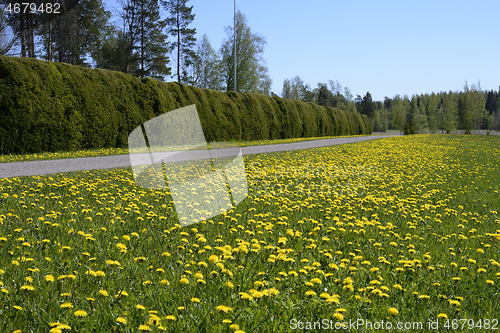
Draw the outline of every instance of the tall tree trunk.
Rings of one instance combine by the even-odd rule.
[[[58,60],[59,62],[63,62],[64,61],[63,52],[63,48],[62,44],[63,40],[63,36],[61,24],[61,14],[58,14],[57,21],[58,42],[57,44],[58,46]]]
[[[52,20],[49,20],[49,25],[48,42],[48,61],[52,61]]]
[[[141,78],[144,78],[144,71],[145,73],[144,66],[144,34],[145,36],[144,27],[144,14],[145,16],[144,9],[144,4],[142,1],[141,6]]]
[[[33,32],[34,28],[33,15],[30,10],[30,12],[28,12],[28,56],[32,58],[35,58],[34,44],[34,39]]]
[[[21,47],[21,55],[22,57],[26,57],[26,44],[25,25],[25,17],[23,11],[21,11],[20,14],[20,21]]]

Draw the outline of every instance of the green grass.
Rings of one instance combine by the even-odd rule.
[[[72,332],[136,332],[140,329],[173,332],[290,332],[290,320],[317,321],[325,318],[337,322],[361,319],[373,322],[427,322],[446,315],[451,326],[453,319],[499,319],[498,297],[500,281],[499,247],[500,237],[500,138],[491,136],[419,135],[391,138],[324,148],[245,156],[249,195],[241,204],[227,212],[202,222],[180,227],[170,193],[164,190],[147,190],[135,186],[130,168],[4,179],[0,180],[0,283],[0,331],[47,332],[53,327],[67,333],[62,324],[70,325]],[[453,332],[490,332],[489,328],[465,328]],[[441,332],[447,319],[439,319]],[[217,200],[208,193],[206,200]]]

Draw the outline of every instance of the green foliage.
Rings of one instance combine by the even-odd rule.
[[[221,65],[221,61],[219,55],[212,47],[206,33],[198,43],[196,49],[196,56],[194,60],[192,72],[192,81],[190,84],[199,88],[206,89],[212,89],[222,91],[222,80],[220,67]]]
[[[272,98],[275,100],[279,108],[279,115],[281,115],[280,123],[281,123],[280,135],[279,139],[290,138],[294,137],[297,138],[302,137],[302,131],[303,129],[301,120],[295,105],[292,100],[288,99],[284,99],[277,97]]]
[[[207,141],[260,140],[343,135],[371,134],[368,116],[310,103],[253,93],[222,92],[208,89],[201,89],[179,83],[165,83],[149,78],[140,79],[124,73],[100,69],[94,70],[82,67],[27,58],[13,58],[0,56],[0,154],[20,154],[96,148],[119,148],[128,146],[128,135],[140,124],[159,115],[195,103]]]
[[[178,82],[186,83],[190,83],[194,80],[187,72],[187,68],[193,64],[196,56],[195,52],[193,48],[196,41],[195,35],[196,33],[196,29],[187,28],[193,22],[195,15],[191,13],[193,6],[189,7],[187,5],[188,0],[161,0],[162,3],[169,16],[166,21],[169,36],[174,37],[174,42],[171,43],[171,51],[175,51],[175,56],[177,67],[175,76]]]
[[[261,80],[267,81],[268,77],[266,77],[267,71],[262,60],[262,55],[266,42],[265,38],[257,34],[253,33],[248,25],[245,15],[238,10],[236,13],[236,58],[237,62],[236,66],[236,90],[243,93],[254,92],[258,92]],[[220,68],[222,73],[225,91],[234,90],[235,57],[234,50],[234,27],[231,26],[226,28],[227,38],[223,42],[220,51],[222,59]]]
[[[406,117],[406,111],[404,103],[402,99],[397,96],[396,95],[395,102],[394,100],[391,104],[392,118],[392,128],[402,131],[404,130],[405,121]]]
[[[164,76],[170,75],[172,69],[168,67],[169,60],[167,55],[168,51],[167,44],[167,35],[162,32],[167,25],[166,21],[160,19],[160,9],[157,0],[142,0],[137,3],[135,8],[138,12],[139,19],[134,28],[137,31],[138,39],[136,47],[137,53],[137,57],[140,67],[134,73],[138,78],[151,77],[155,79],[163,81]]]
[[[375,110],[372,99],[371,95],[368,91],[365,96],[363,98],[361,104],[361,109],[360,113],[367,115],[368,117],[372,117],[374,114],[374,110]]]

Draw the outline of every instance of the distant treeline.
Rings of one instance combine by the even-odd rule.
[[[373,131],[385,131],[389,129],[396,129],[408,134],[428,132],[451,132],[458,129],[462,130],[466,133],[481,129],[500,130],[500,91],[482,91],[479,82],[469,87],[466,81],[462,92],[444,92],[428,94],[414,95],[410,98],[397,95],[393,98],[385,97],[384,101],[373,101],[371,95],[368,91],[364,97],[357,95],[355,99],[347,87],[343,88],[338,81],[329,80],[328,85],[324,83],[319,83],[317,88],[311,89],[310,85],[303,82],[297,75],[292,79],[284,79],[281,97],[310,102],[323,106],[335,107],[347,111],[358,112],[369,117]]]
[[[166,112],[192,104],[196,105],[205,136],[207,141],[256,140],[371,134],[371,128],[368,117],[355,112],[346,112],[337,108],[325,107],[316,104],[253,93],[222,92],[208,89],[201,89],[179,83],[165,83],[149,78],[141,79],[121,72],[99,69],[93,69],[61,63],[51,62],[27,58],[16,58],[0,56],[0,154],[37,153],[47,151],[59,151],[89,148],[127,147],[130,132],[144,122]]]
[[[410,98],[406,95],[402,97],[398,95],[393,98],[387,98],[382,102],[375,102],[373,113],[369,115],[375,131],[383,131],[387,129],[397,129],[407,134],[429,132],[449,133],[456,130],[463,130],[467,135],[479,130],[500,130],[500,86],[498,91],[485,91],[481,90],[480,84],[473,84],[469,87],[466,82],[463,91],[450,92],[443,92],[428,94],[414,95]]]

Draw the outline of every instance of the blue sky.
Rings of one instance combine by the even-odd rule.
[[[469,84],[479,81],[483,90],[498,90],[500,85],[500,1],[456,1],[417,1],[359,0],[354,1],[318,0],[307,1],[287,0],[236,0],[236,6],[245,16],[252,31],[265,37],[267,41],[264,55],[270,76],[273,80],[272,91],[281,94],[283,80],[297,75],[313,88],[330,80],[338,80],[343,87],[348,87],[353,95],[365,95],[369,90],[374,100],[383,100],[384,96],[388,96],[462,90],[466,79]],[[218,50],[226,36],[225,27],[233,24],[233,0],[190,0],[195,16],[192,26],[197,29],[197,39],[206,33],[214,49]]]

